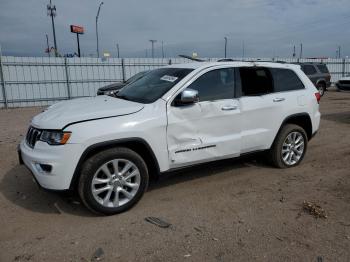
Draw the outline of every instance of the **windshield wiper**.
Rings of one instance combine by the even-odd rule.
[[[125,99],[123,100],[133,101],[131,99],[124,95],[119,95],[118,92],[115,96],[116,98]]]

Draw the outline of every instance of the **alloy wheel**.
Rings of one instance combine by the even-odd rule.
[[[303,155],[305,147],[305,143],[303,135],[300,132],[294,131],[290,133],[289,133],[286,138],[282,146],[282,153],[281,151],[283,161],[286,165],[291,166],[296,164],[299,162]]]
[[[92,180],[91,185],[92,194],[95,200],[100,204],[105,207],[113,208],[123,206],[134,198],[137,193],[140,186],[141,180],[141,176],[139,170],[135,164],[129,160],[123,159],[115,159],[105,163],[101,166],[98,169],[95,173]]]

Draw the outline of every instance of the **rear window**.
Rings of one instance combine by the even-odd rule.
[[[311,75],[316,74],[317,71],[316,70],[314,66],[312,65],[302,65],[301,67],[305,74],[307,75]]]
[[[318,68],[320,72],[325,73],[329,73],[329,71],[326,65],[317,65]]]
[[[285,69],[271,68],[270,71],[272,75],[273,80],[274,92],[280,92],[287,91],[304,89],[304,85],[294,71],[293,71],[289,69]]]

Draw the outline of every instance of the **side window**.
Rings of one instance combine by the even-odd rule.
[[[270,72],[266,68],[252,67],[243,67],[239,69],[241,81],[241,88],[242,96],[254,96],[267,94],[272,92],[273,90],[273,85],[271,76]]]
[[[311,75],[316,74],[317,71],[316,70],[314,66],[312,65],[302,65],[302,67],[301,67],[305,74],[307,75]]]
[[[229,99],[234,97],[234,68],[225,68],[223,69],[219,69],[208,72],[201,76],[192,83],[188,88],[190,88],[198,91],[200,101],[211,101],[223,99]]]
[[[299,78],[292,70],[286,69],[271,68],[270,70],[273,78],[274,86],[274,92],[280,92],[293,90],[297,90],[304,89],[304,85],[303,84]]]
[[[328,75],[329,71],[326,65],[321,64],[316,66],[318,67],[318,68],[320,72],[325,73],[327,73]]]

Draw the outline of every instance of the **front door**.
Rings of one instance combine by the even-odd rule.
[[[209,71],[202,74],[187,87],[198,91],[200,101],[194,104],[183,106],[179,106],[169,105],[167,115],[168,119],[167,136],[168,148],[170,164],[171,168],[224,158],[236,156],[240,155],[240,110],[239,101],[234,96],[234,68],[222,68]]]

